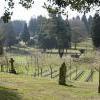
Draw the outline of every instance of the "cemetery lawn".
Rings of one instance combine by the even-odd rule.
[[[0,73],[0,100],[100,100],[100,94],[97,93],[98,89],[98,84],[89,82],[88,83],[84,82],[68,82],[68,84],[74,85],[70,87],[58,85],[57,80],[58,79],[54,80],[46,78],[35,78],[27,76],[15,75],[4,73]]]

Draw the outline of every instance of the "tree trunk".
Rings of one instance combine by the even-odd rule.
[[[77,46],[77,43],[75,41],[74,48],[75,50]]]

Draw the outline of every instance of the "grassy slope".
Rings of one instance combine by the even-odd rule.
[[[0,74],[0,100],[99,100],[100,97],[98,93],[97,92],[97,84],[87,83],[89,84],[85,83],[78,83],[80,82],[74,83],[73,82],[70,84],[74,84],[74,87],[72,87],[62,86],[58,85],[57,81],[48,79],[46,78],[35,78],[33,79],[32,77],[24,76],[18,76],[7,74],[2,74],[4,73]]]

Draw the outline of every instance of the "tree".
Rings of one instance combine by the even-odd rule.
[[[21,32],[22,32],[24,27],[25,21],[21,20],[14,20],[16,21],[12,21],[13,28],[15,33],[16,33],[16,34],[18,38]]]
[[[44,8],[45,8],[49,11],[47,12],[56,13],[60,12],[64,13],[64,9],[68,6],[71,6],[69,7],[75,10],[83,12],[81,11],[83,11],[87,12],[91,10],[90,9],[94,7],[95,9],[95,6],[99,7],[100,5],[100,4],[99,0],[80,0],[82,1],[78,0],[47,0],[47,5],[45,2],[44,4]],[[8,22],[11,18],[12,14],[13,14],[12,9],[14,9],[15,3],[17,2],[15,2],[12,0],[5,0],[5,2],[7,5],[5,8],[5,10],[3,16],[0,18],[2,18],[4,22]],[[22,5],[23,7],[27,9],[31,8],[34,3],[34,0],[20,0],[16,3],[18,3]]]
[[[66,49],[70,47],[71,46],[70,42],[71,44],[71,34],[70,30],[71,32],[70,27],[68,20],[66,18],[66,21],[63,20],[61,16],[62,15],[58,15],[57,20],[57,34],[56,32],[58,43],[58,48],[61,48]]]
[[[89,35],[91,33],[91,29],[93,20],[92,16],[90,15],[88,19],[88,23],[89,29]]]
[[[76,20],[80,20],[80,16],[77,15],[76,18]]]
[[[4,52],[3,48],[4,44],[3,46],[4,35],[2,27],[3,23],[2,19],[1,21],[0,19],[0,54],[1,56]]]
[[[45,33],[46,29],[47,19],[44,17],[40,15],[40,16],[37,17],[37,33]]]
[[[16,37],[16,33],[14,31],[13,27],[12,22],[8,22],[10,23],[2,24],[0,28],[0,33],[4,35],[2,35],[2,40],[7,47],[11,48],[11,46],[17,43]]]
[[[21,40],[23,40],[25,43],[26,45],[28,43],[30,39],[30,35],[28,29],[27,24],[25,23],[23,31],[20,36]]]
[[[43,34],[40,34],[38,39],[39,41],[39,47],[43,49],[43,51],[46,51],[46,49],[51,49],[56,48],[57,44],[57,42],[54,36],[53,38],[50,34],[46,33],[48,34],[45,33],[41,33]]]
[[[93,18],[92,29],[92,35],[93,45],[97,48],[99,48],[100,46],[100,16],[97,12]]]
[[[55,36],[50,33],[51,29],[50,27],[53,26],[51,24],[51,20],[46,18],[42,16],[38,16],[36,20],[37,29],[36,32],[37,34],[34,35],[34,39],[36,35],[37,36],[38,36],[37,40],[38,38],[38,43],[39,47],[43,49],[45,52],[46,50],[47,49],[51,49],[56,48],[57,44],[55,43],[57,42]],[[33,28],[34,30],[34,25]]]
[[[87,31],[89,34],[89,28],[88,21],[85,14],[82,16],[82,20],[84,23]]]
[[[30,34],[34,36],[37,32],[38,30],[37,19],[35,18],[33,19],[32,17],[29,22],[29,26],[28,26]]]
[[[80,20],[80,19],[76,17],[76,18],[73,19],[69,21],[71,28],[71,32],[72,30],[71,34],[72,32],[71,39],[72,43],[76,44],[74,45],[76,50],[77,44],[78,43],[84,40],[84,38],[85,40],[87,36],[88,36],[86,28],[84,22]]]
[[[12,13],[13,15],[12,9],[14,9],[15,3],[19,3],[21,5],[25,8],[28,9],[32,7],[32,4],[35,2],[32,0],[20,0],[17,2],[16,2],[13,0],[5,0],[6,6],[4,8],[4,13],[2,17],[1,17],[5,23],[9,23],[7,22],[11,20]]]
[[[57,14],[52,14],[50,15],[51,19],[50,29],[49,33],[55,37],[57,41],[57,46],[58,50],[62,49],[66,49],[70,47],[71,45],[71,33],[70,35],[71,31],[70,33],[71,29],[70,31],[70,26],[68,22],[68,20],[63,20],[60,14],[56,15]]]
[[[90,11],[91,8],[95,8],[95,6],[99,7],[100,5],[100,4],[99,0],[48,0],[49,4],[48,3],[46,4],[45,2],[44,6],[48,11],[53,13],[57,13],[61,12],[64,13],[64,10],[67,8],[65,7],[71,6],[69,7],[73,10],[76,10],[82,12],[86,12]]]

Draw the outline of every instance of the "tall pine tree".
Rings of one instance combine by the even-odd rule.
[[[82,17],[82,21],[83,21],[87,30],[87,32],[89,32],[89,28],[87,19],[85,13]]]
[[[29,22],[29,27],[28,25],[30,34],[34,36],[37,32],[38,27],[37,23],[37,19],[33,18],[31,18]]]
[[[23,40],[23,42],[25,42],[26,45],[28,43],[30,39],[30,35],[28,29],[27,24],[25,23],[23,31],[20,36],[21,40]]]
[[[71,33],[70,26],[68,20],[63,20],[61,14],[55,15],[57,14],[52,14],[51,17],[51,22],[52,22],[50,26],[50,34],[54,34],[52,35],[56,38],[57,42],[57,47],[59,51],[62,50],[69,48],[71,45]]]
[[[97,13],[96,13],[93,19],[92,28],[92,35],[93,45],[97,48],[99,48],[100,46],[100,15]]]
[[[92,25],[93,19],[91,15],[90,15],[88,19],[89,31],[89,35],[91,32]]]

